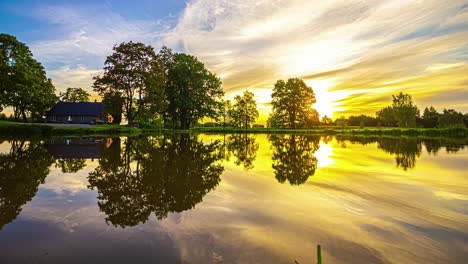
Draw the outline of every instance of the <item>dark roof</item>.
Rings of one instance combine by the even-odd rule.
[[[62,116],[72,115],[73,116],[96,116],[102,113],[103,109],[103,104],[96,102],[60,102],[55,104],[52,109],[45,114],[49,116],[51,115]]]

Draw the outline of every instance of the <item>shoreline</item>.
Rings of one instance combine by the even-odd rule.
[[[336,127],[319,127],[311,129],[287,129],[257,128],[241,129],[237,128],[207,127],[198,127],[187,130],[157,129],[155,128],[138,128],[121,125],[101,125],[86,127],[53,126],[37,123],[24,123],[0,122],[0,137],[39,137],[84,136],[131,136],[146,135],[166,133],[194,133],[217,134],[280,134],[323,135],[378,136],[388,136],[397,137],[401,136],[418,137],[443,137],[468,138],[468,129],[459,127],[453,128],[396,128],[392,127],[386,128],[370,127],[364,128],[344,127],[340,128]]]

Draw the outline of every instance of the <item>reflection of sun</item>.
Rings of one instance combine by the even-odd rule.
[[[331,157],[333,154],[332,148],[330,145],[323,142],[320,142],[320,147],[314,154],[314,155],[317,159],[318,160],[317,167],[325,167],[334,163],[334,161]]]
[[[346,93],[341,91],[329,91],[329,89],[335,85],[334,80],[330,79],[315,79],[306,81],[307,85],[313,88],[317,101],[312,107],[316,109],[322,118],[325,114],[326,115],[331,118],[336,110],[337,111],[345,110],[345,108],[338,106],[341,104],[335,101],[342,99],[346,97]]]

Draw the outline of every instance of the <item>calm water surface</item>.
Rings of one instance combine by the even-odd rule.
[[[315,245],[322,244],[324,263],[468,263],[468,140],[440,139],[435,140],[356,137],[330,137],[287,135],[188,135],[180,134],[137,138],[76,138],[35,141],[3,141],[0,145],[0,263],[292,263],[295,259],[302,263],[315,263]]]

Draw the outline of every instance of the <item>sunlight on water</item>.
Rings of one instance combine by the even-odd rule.
[[[67,256],[73,255],[77,264],[92,258],[103,262],[128,263],[138,251],[140,263],[292,263],[295,258],[302,263],[314,263],[316,244],[322,245],[324,263],[462,263],[468,257],[468,181],[466,177],[468,154],[467,140],[441,139],[350,137],[327,137],[296,135],[170,135],[134,138],[88,138],[44,141],[13,141],[0,143],[0,262],[11,263],[62,263]]]

